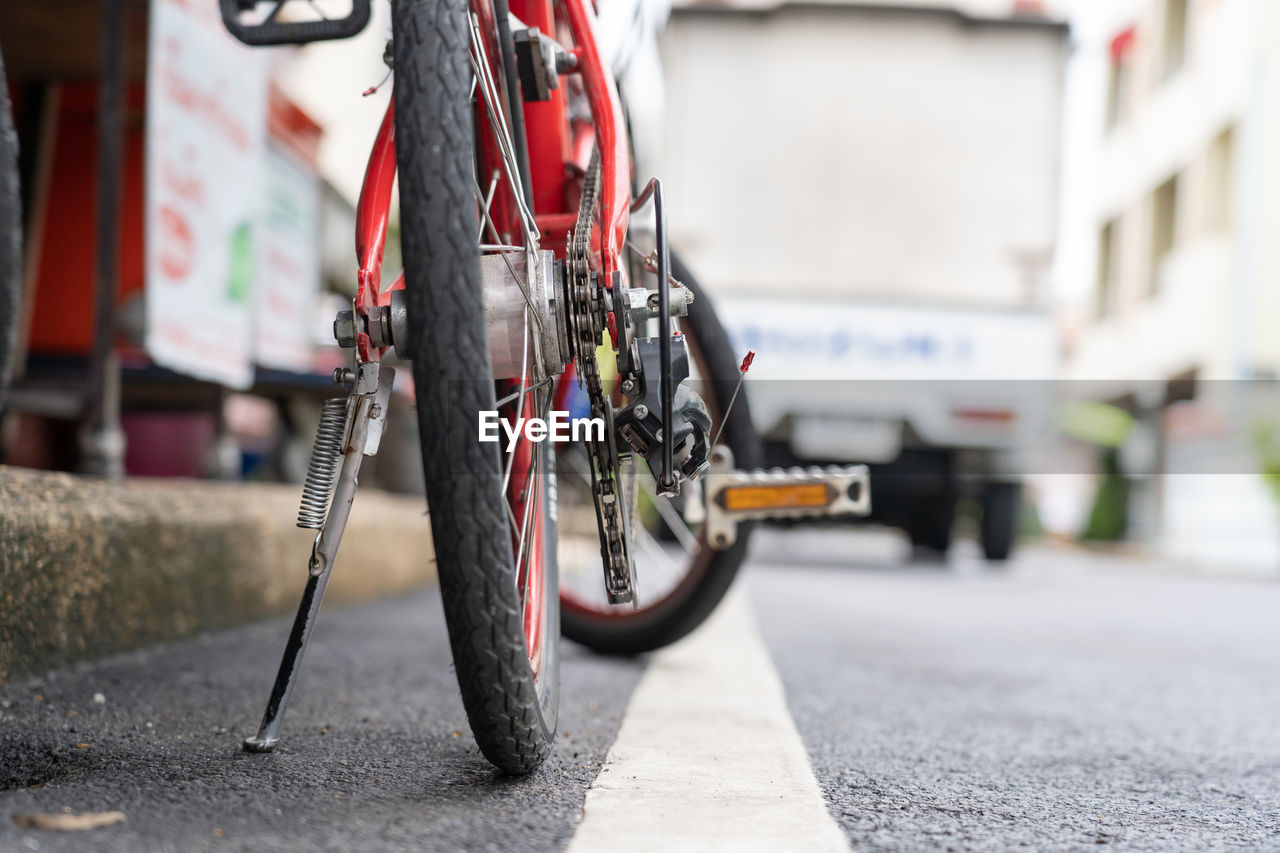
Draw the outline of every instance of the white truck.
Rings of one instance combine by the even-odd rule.
[[[822,300],[753,298],[720,300],[719,312],[736,350],[757,352],[744,385],[754,421],[765,443],[767,466],[867,463],[871,471],[871,515],[861,520],[903,528],[917,548],[943,553],[949,548],[957,501],[968,498],[981,506],[980,543],[988,560],[1008,558],[1016,533],[1021,477],[1035,464],[1038,441],[1051,427],[1057,343],[1052,320],[1045,312],[916,306]]]
[[[946,551],[958,499],[968,494],[982,503],[983,548],[991,558],[1007,557],[1015,528],[1022,439],[1035,434],[1057,374],[1057,341],[1049,315],[1049,272],[1056,241],[1063,76],[1068,49],[1067,26],[1050,15],[1058,4],[989,0],[837,0],[815,4],[783,0],[675,1],[661,44],[666,83],[665,131],[656,168],[667,192],[673,243],[710,295],[740,349],[759,353],[747,381],[751,406],[773,464],[870,462],[872,520],[903,527],[919,547]]]

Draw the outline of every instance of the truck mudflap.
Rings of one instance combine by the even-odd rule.
[[[827,517],[847,515],[866,516],[871,511],[869,469],[863,465],[776,469],[735,470],[731,450],[719,445],[711,454],[709,470],[703,480],[706,539],[713,549],[722,550],[731,547],[736,540],[737,526],[742,521]]]

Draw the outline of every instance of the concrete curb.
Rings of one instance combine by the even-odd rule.
[[[295,610],[305,581],[306,561],[315,532],[295,528],[299,488],[292,486],[138,479],[115,483],[0,466],[0,683],[58,666]],[[353,601],[397,592],[434,580],[435,564],[424,501],[367,490],[358,495],[326,599]]]

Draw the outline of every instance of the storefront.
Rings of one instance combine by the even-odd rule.
[[[25,241],[24,288],[17,377],[5,423],[5,461],[29,466],[84,471],[88,455],[119,452],[118,443],[87,438],[100,398],[121,429],[125,473],[168,475],[233,474],[252,466],[253,448],[217,448],[247,406],[225,404],[234,391],[253,392],[248,427],[264,441],[287,416],[287,401],[326,394],[338,351],[319,343],[316,305],[325,290],[321,262],[322,209],[330,198],[316,164],[322,127],[270,82],[279,54],[252,54],[219,28],[215,3],[199,11],[174,0],[153,2],[18,4],[7,10],[0,38],[20,137]],[[95,304],[104,257],[98,235],[118,233],[113,265],[114,314],[104,319]],[[118,68],[119,122],[113,131],[99,109],[113,68]],[[118,179],[114,221],[101,226],[100,193],[111,188]],[[95,337],[106,319],[110,364],[96,364]],[[120,17],[114,42],[103,20],[114,12]],[[118,156],[103,156],[103,140],[118,140]],[[210,237],[210,229],[228,221],[234,226]],[[83,45],[98,45],[98,55],[87,54]],[[265,419],[272,429],[252,427]]]

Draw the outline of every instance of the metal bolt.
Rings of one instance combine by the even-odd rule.
[[[339,346],[343,348],[350,348],[355,346],[356,340],[356,325],[353,311],[340,311],[335,318],[333,328],[334,337]]]
[[[375,403],[370,406],[369,414],[370,418],[375,419],[379,418],[382,414],[382,409],[381,405]]]
[[[335,368],[333,372],[333,381],[335,385],[344,386],[349,386],[354,382],[355,374],[350,368]]]
[[[663,441],[663,429],[658,429],[655,433],[655,440],[660,443]]]
[[[556,49],[555,52],[555,67],[558,74],[566,74],[576,68],[578,63],[578,57],[570,52]]]
[[[649,410],[646,405],[642,404],[635,407],[634,413],[637,419],[642,420],[648,417],[649,413]]]
[[[635,382],[630,379],[624,379],[621,386],[623,391],[628,394],[632,393],[635,388]]]
[[[393,338],[391,323],[391,308],[387,306],[374,306],[366,313],[366,322],[371,344],[377,347],[391,346]]]

